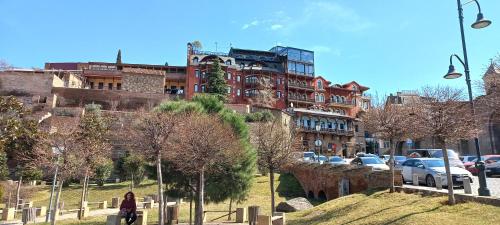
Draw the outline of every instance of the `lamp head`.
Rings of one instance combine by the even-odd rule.
[[[462,74],[456,71],[454,65],[451,64],[449,67],[449,69],[447,73],[444,77],[446,79],[454,79],[458,78],[462,76]]]
[[[315,127],[316,131],[320,131],[321,130],[321,126],[318,124],[317,123]]]
[[[484,19],[484,17],[482,13],[480,11],[477,16],[476,22],[475,22],[470,26],[475,29],[480,29],[484,28],[488,26],[492,23],[490,20]]]

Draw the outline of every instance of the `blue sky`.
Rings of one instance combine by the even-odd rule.
[[[186,65],[186,42],[200,40],[206,50],[214,51],[217,45],[218,51],[228,51],[230,44],[234,47],[267,50],[277,44],[315,50],[316,75],[321,75],[335,83],[343,83],[353,80],[370,87],[372,93],[386,94],[400,90],[417,89],[425,85],[443,84],[464,87],[464,79],[449,81],[442,78],[448,67],[448,58],[451,53],[462,53],[460,42],[456,0],[398,0],[296,0],[210,1],[206,0],[176,1],[134,1],[130,0],[112,1],[0,0],[0,58],[18,67],[43,67],[44,62],[101,61],[114,62],[118,48],[122,49],[123,62],[132,63],[163,64],[167,61],[171,65]],[[490,27],[480,30],[471,29],[470,25],[475,19],[477,12],[475,5],[470,4],[465,7],[464,13],[472,79],[479,79],[490,59],[500,54],[500,0],[480,0],[484,16],[494,22]]]

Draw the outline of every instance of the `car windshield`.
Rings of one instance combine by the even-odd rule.
[[[424,163],[425,163],[427,167],[444,167],[444,161],[442,160],[425,160]]]
[[[332,157],[331,159],[330,157],[330,162],[341,162],[344,160],[342,158],[338,157]]]
[[[431,153],[433,158],[442,158],[443,156],[443,154],[442,150],[437,150]],[[458,158],[458,155],[452,150],[447,150],[448,156],[448,158]]]
[[[322,161],[326,161],[327,159],[327,157],[325,156],[319,156],[319,160]]]
[[[365,165],[368,164],[383,164],[385,163],[378,158],[374,157],[365,157],[361,158],[361,159]]]
[[[314,157],[314,153],[310,152],[305,152],[304,155],[304,157]]]
[[[407,159],[406,158],[405,156],[395,156],[395,160],[399,161],[403,161]]]

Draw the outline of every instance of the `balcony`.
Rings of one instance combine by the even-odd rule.
[[[353,101],[349,100],[343,101],[344,102],[340,101],[332,101],[330,100],[327,102],[329,106],[340,107],[348,108],[352,108],[356,106],[356,105]]]
[[[354,130],[350,129],[351,130],[344,130],[329,128],[320,128],[322,129],[318,132],[321,134],[326,134],[339,135],[350,136],[354,136]],[[303,132],[314,133],[318,133],[314,127],[309,127],[301,126],[300,129]]]
[[[314,104],[315,102],[315,100],[311,98],[305,98],[297,97],[293,97],[289,96],[288,99],[290,101],[294,102],[303,103]]]
[[[314,87],[310,85],[305,84],[298,82],[289,82],[288,85],[289,88],[292,89],[297,89],[301,90],[312,91],[312,92],[314,91]]]

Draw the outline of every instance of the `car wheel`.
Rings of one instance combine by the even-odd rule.
[[[426,185],[429,187],[434,187],[435,185],[435,181],[432,175],[427,175],[426,180]]]

